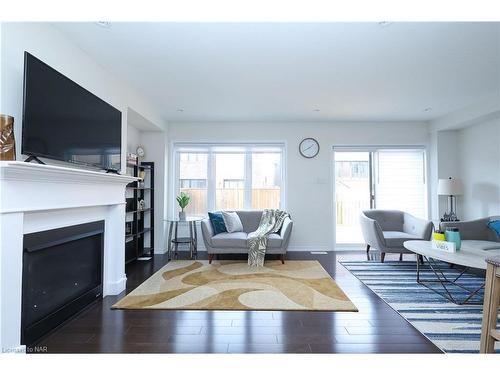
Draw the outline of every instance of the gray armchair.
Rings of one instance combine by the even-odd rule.
[[[380,251],[381,255],[381,262],[384,262],[386,253],[399,253],[401,261],[403,253],[412,253],[404,247],[403,242],[410,240],[430,240],[432,233],[433,225],[431,221],[418,218],[402,211],[392,210],[366,210],[361,213],[360,218],[361,230],[367,246],[367,257],[369,260],[369,252],[372,248]]]

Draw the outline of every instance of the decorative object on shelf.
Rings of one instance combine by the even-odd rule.
[[[447,212],[444,213],[440,221],[446,222],[455,221],[459,221],[456,214],[456,196],[463,194],[463,188],[461,180],[457,179],[453,179],[450,177],[447,179],[439,179],[438,184],[438,195],[443,195],[448,197],[448,203]]]
[[[0,160],[8,160],[12,161],[16,159],[15,149],[14,126],[14,117],[2,114],[0,114]]]
[[[132,232],[132,222],[128,221],[130,222],[126,222],[125,231],[126,235],[133,233]]]
[[[138,146],[136,150],[137,155],[139,158],[143,158],[145,155],[145,151],[143,146]]]
[[[456,248],[457,252],[461,247],[461,238],[460,233],[458,228],[454,227],[448,227],[445,232],[446,241],[449,242],[455,243]]]
[[[317,156],[319,152],[320,148],[319,144],[317,140],[313,138],[306,138],[301,141],[301,142],[299,146],[299,151],[302,156],[306,158],[313,158]]]
[[[137,155],[133,153],[128,153],[127,156],[127,164],[129,164],[131,166],[136,166],[137,164]]]
[[[144,199],[140,199],[138,202],[138,209],[140,210],[144,210],[145,208],[145,203]]]
[[[141,180],[141,182],[143,182],[145,178],[146,174],[145,170],[141,169],[143,170],[141,170],[138,172],[138,176]]]
[[[181,210],[179,213],[179,219],[181,220],[185,220],[186,218],[186,213],[184,212],[184,208],[187,207],[190,201],[190,196],[184,192],[181,192],[179,196],[176,197],[176,199],[178,203]]]

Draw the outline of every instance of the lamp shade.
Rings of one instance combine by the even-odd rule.
[[[461,180],[457,179],[447,178],[449,179],[439,179],[438,184],[438,195],[448,195],[446,196],[455,195],[462,195],[463,193],[463,188]]]

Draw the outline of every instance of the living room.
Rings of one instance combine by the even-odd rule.
[[[179,20],[136,22],[131,18],[94,22],[61,13],[58,20],[41,22],[1,20],[1,134],[0,138],[1,228],[1,348],[9,354],[143,353],[184,354],[362,354],[499,353],[498,318],[500,260],[500,21],[464,15],[446,22],[405,21],[341,20],[267,22],[255,17],[245,22],[228,15],[224,22]]]

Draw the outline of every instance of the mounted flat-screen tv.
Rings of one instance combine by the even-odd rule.
[[[24,67],[24,98],[23,113],[22,154],[68,162],[89,165],[108,170],[120,171],[121,137],[121,112],[115,108],[29,53],[25,52]]]

